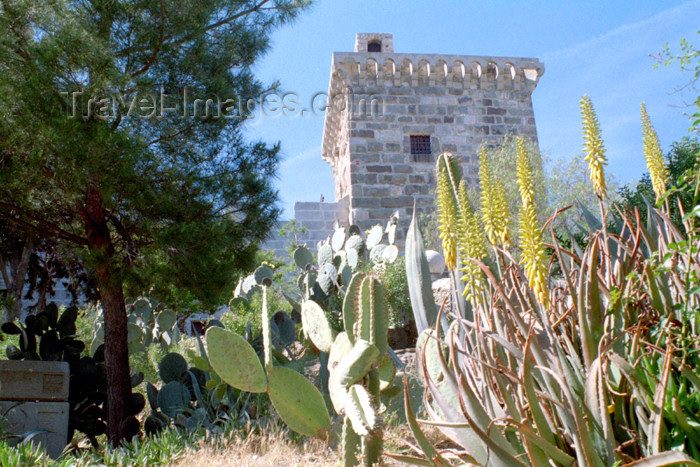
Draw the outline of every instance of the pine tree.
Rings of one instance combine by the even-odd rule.
[[[256,246],[277,219],[276,194],[271,184],[278,162],[279,147],[245,142],[241,132],[250,105],[268,89],[253,76],[251,67],[269,47],[269,32],[292,19],[309,3],[305,0],[54,0],[2,0],[0,8],[0,217],[25,231],[58,242],[81,257],[96,282],[105,320],[105,351],[108,385],[108,439],[116,445],[134,432],[123,423],[130,393],[124,285],[140,290],[186,290],[205,304],[230,285],[237,270],[250,265]]]

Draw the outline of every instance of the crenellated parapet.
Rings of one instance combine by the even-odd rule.
[[[384,86],[388,87],[407,86],[413,87],[428,86],[444,86],[448,88],[509,90],[532,92],[544,72],[544,64],[533,58],[424,54],[352,52],[337,52],[333,54],[332,75],[342,79],[345,86]]]

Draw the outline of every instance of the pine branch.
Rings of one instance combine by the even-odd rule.
[[[0,201],[0,217],[4,217],[9,221],[29,230],[42,234],[44,236],[53,236],[81,245],[87,245],[86,239],[60,228],[56,225],[39,218],[11,204]],[[25,218],[19,218],[11,214],[13,212]]]

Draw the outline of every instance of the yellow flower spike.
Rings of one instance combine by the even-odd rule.
[[[521,260],[530,286],[533,290],[538,301],[545,304],[548,300],[547,273],[547,261],[546,252],[536,217],[536,209],[534,201],[534,184],[532,170],[529,158],[523,144],[522,151],[518,144],[517,160],[518,180],[522,203],[520,222]]]
[[[516,141],[517,174],[520,194],[524,205],[534,203],[534,181],[525,144],[525,141],[523,137],[518,137]]]
[[[590,99],[587,95],[584,95],[580,103],[583,127],[585,160],[589,163],[590,178],[593,184],[596,195],[601,199],[606,196],[607,187],[605,180],[604,166],[607,165],[607,161],[604,148],[598,121],[594,108]]]
[[[668,172],[657,134],[650,120],[646,110],[645,104],[641,102],[641,116],[643,140],[644,154],[646,161],[657,203],[665,193],[668,180]]]
[[[507,247],[510,243],[509,214],[504,185],[497,179],[492,179],[492,186],[496,216],[496,226],[497,228],[496,233],[499,239],[500,245]]]
[[[467,195],[466,181],[462,180],[459,187],[458,196],[458,201],[460,212],[459,236],[460,244],[460,249],[464,261],[460,270],[465,275],[460,279],[466,283],[463,293],[475,306],[479,300],[480,292],[484,289],[485,281],[481,268],[470,259],[482,260],[486,255],[486,248],[484,244],[484,234],[478,214],[472,210]]]
[[[436,170],[437,175],[438,226],[439,232],[439,236],[442,242],[446,265],[451,272],[455,268],[457,263],[458,227],[458,209],[456,196],[457,182],[461,177],[461,170],[457,161],[451,154],[443,153],[438,157]]]
[[[508,219],[508,211],[504,188],[493,175],[487,153],[485,148],[481,147],[479,154],[479,174],[481,189],[481,203],[482,217],[486,233],[490,242],[495,245],[507,245],[509,242]]]

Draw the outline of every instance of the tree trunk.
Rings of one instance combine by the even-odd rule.
[[[7,273],[5,261],[1,262],[3,280],[9,297],[13,300],[12,308],[8,310],[8,321],[20,318],[22,313],[22,297],[26,280],[27,272],[29,268],[29,263],[33,247],[33,239],[30,234],[26,239],[21,252],[18,257],[11,258],[9,262],[9,270]]]
[[[125,422],[127,418],[127,410],[131,395],[127,331],[127,318],[121,278],[116,263],[117,259],[111,239],[106,215],[101,195],[97,189],[89,188],[86,195],[86,208],[83,213],[89,250],[93,259],[96,279],[104,316],[104,331],[105,361],[107,380],[108,439],[114,446],[118,446],[124,438],[130,435],[129,428]]]

